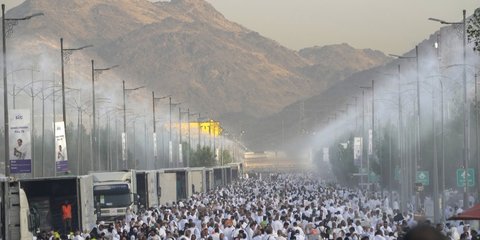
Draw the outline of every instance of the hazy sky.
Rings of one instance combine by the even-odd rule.
[[[438,23],[427,21],[430,16],[450,21],[457,21],[461,20],[462,9],[466,9],[469,16],[480,4],[479,0],[207,0],[229,19],[293,49],[339,43],[347,43],[357,48],[369,48],[381,50],[387,53],[402,53],[412,48],[420,41],[424,39],[440,27]],[[24,0],[4,0],[8,7],[20,4]]]

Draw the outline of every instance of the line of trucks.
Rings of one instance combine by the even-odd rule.
[[[240,178],[243,174],[243,166],[240,162],[224,166],[209,168],[187,168],[148,170],[130,170],[114,172],[92,172],[87,175],[28,179],[0,178],[1,203],[0,214],[1,239],[12,239],[31,240],[37,231],[63,230],[62,213],[62,204],[67,202],[72,205],[72,229],[78,229],[84,231],[90,231],[99,221],[112,222],[117,219],[124,219],[128,212],[164,205],[168,205],[189,198],[194,194],[209,191],[217,187],[227,185]]]

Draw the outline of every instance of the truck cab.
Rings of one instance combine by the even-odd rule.
[[[97,219],[109,222],[112,222],[118,219],[124,219],[129,210],[135,212],[137,209],[137,203],[138,197],[136,189],[136,177],[134,171],[127,171],[125,172],[101,172],[90,173],[93,177],[93,192],[95,204]]]

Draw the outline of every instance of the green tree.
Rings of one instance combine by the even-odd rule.
[[[197,148],[197,149],[194,153],[191,160],[191,166],[194,167],[209,167],[214,166],[217,164],[216,163],[213,152],[209,147],[203,146],[205,147]]]
[[[480,8],[477,8],[474,13],[469,20],[467,24],[467,33],[468,41],[472,42],[474,43],[473,50],[478,52],[479,50],[480,52]]]
[[[225,165],[233,162],[233,159],[230,153],[230,151],[223,149],[225,150],[222,150],[220,158],[222,162],[222,165]]]

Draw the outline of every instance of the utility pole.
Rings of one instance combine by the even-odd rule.
[[[372,80],[372,119],[372,131],[371,146],[371,150],[372,160],[375,160],[375,152],[374,148],[375,136],[375,82],[376,81]],[[368,162],[368,172],[370,178],[370,162]]]
[[[161,97],[157,98],[156,96],[155,98],[155,94],[152,90],[152,105],[153,127],[153,138],[154,152],[154,156],[155,162],[154,166],[158,166],[157,161],[158,152],[157,147],[157,143],[156,124],[156,112],[155,114],[156,109],[156,105],[155,105],[157,100],[161,100],[167,98],[167,97],[170,99],[170,103],[171,103],[171,99],[170,96]],[[163,140],[162,142],[162,153],[163,151]],[[163,134],[162,137],[163,139]],[[163,158],[163,153],[162,156]]]
[[[433,135],[432,133],[433,141],[433,192],[434,214],[434,222],[439,222],[439,216],[440,213],[438,185],[439,185],[438,180],[438,164],[436,136],[436,132],[435,111],[435,90],[436,89],[432,88],[432,123]],[[434,86],[434,80],[436,79],[432,79],[432,86]]]
[[[410,180],[407,175],[408,171],[408,167],[404,153],[405,148],[403,142],[404,138],[403,137],[403,110],[402,106],[401,87],[401,65],[399,64],[397,69],[398,73],[398,131],[398,143],[400,163],[400,167],[401,171],[400,178],[401,183],[408,183]],[[402,211],[406,211],[407,207],[408,196],[408,192],[409,184],[401,184],[401,207]]]
[[[198,113],[198,120],[197,118],[198,124],[198,142],[197,149],[198,151],[201,147],[201,121],[200,123],[201,119],[201,115],[202,114]]]
[[[125,82],[123,79],[122,83],[123,89],[123,124],[122,143],[122,158],[124,166],[124,169],[128,169],[128,160],[127,141],[127,132],[126,127],[127,123],[126,118],[126,92],[129,91],[135,91],[145,87],[143,86],[138,87],[134,88],[130,88],[130,89],[125,88]],[[114,67],[109,68],[107,69],[100,69],[103,70],[108,70],[112,68]],[[119,65],[114,66],[115,67]]]
[[[167,166],[170,167],[173,162],[173,152],[172,135],[172,100],[170,96],[169,98],[169,149],[169,160]]]
[[[190,111],[188,107],[187,112],[187,116],[188,132],[188,145],[187,154],[188,152],[186,166],[187,168],[190,167],[191,143],[191,137],[190,120]]]
[[[91,62],[92,86],[92,112],[93,116],[92,135],[92,156],[92,161],[91,159],[92,165],[92,171],[94,167],[95,158],[96,154],[96,143],[95,145],[96,139],[96,113],[95,94],[95,87],[94,83],[95,79],[95,74],[94,61],[92,58]],[[100,163],[99,159],[97,160],[98,164],[97,170],[101,169],[100,168]]]
[[[182,134],[182,119],[181,115],[182,115],[181,111],[181,107],[178,108],[179,112],[179,149],[178,147],[179,152],[177,165],[183,164],[183,157]]]
[[[122,154],[123,166],[125,170],[128,169],[128,153],[126,149],[127,143],[126,144],[127,139],[126,132],[126,123],[127,125],[126,118],[126,93],[125,82],[123,79],[122,84],[123,88],[123,124],[122,143]]]
[[[6,41],[7,35],[13,31],[13,27],[20,21],[28,20],[34,17],[43,15],[43,13],[38,13],[28,16],[21,18],[5,18],[5,4],[2,4],[2,36],[3,70],[4,110],[4,130],[5,150],[4,154],[5,168],[5,176],[8,177],[10,176],[10,172],[9,139],[9,126],[8,103],[8,93],[7,74],[7,70]],[[6,227],[5,232],[7,235],[7,231],[9,222],[6,216],[6,220],[3,225]],[[7,195],[6,198],[10,198]]]
[[[66,113],[65,86],[65,79],[64,66],[66,62],[67,64],[69,60],[74,51],[78,51],[86,48],[93,47],[93,45],[87,45],[82,47],[76,48],[64,48],[63,38],[60,38],[61,61],[61,79],[62,87],[62,106],[63,118],[65,134],[65,139],[68,146],[67,140],[69,139],[67,135],[67,120],[66,116],[67,112]],[[69,151],[67,151],[67,160],[69,159],[68,154]],[[79,163],[76,164],[79,165]]]
[[[154,166],[157,167],[157,145],[156,128],[156,124],[155,107],[155,94],[153,90],[152,93],[152,108],[153,126],[153,142],[154,160]]]
[[[466,43],[467,39],[466,26],[466,10],[463,10],[463,20],[460,22],[450,22],[442,20],[435,18],[431,18],[427,19],[443,24],[452,25],[462,25],[463,35],[462,33],[463,59],[463,103],[464,127],[463,125],[464,130],[463,167],[464,180],[465,184],[463,191],[463,205],[464,209],[468,209],[468,191],[467,176],[469,156],[469,120],[467,95],[466,62]]]
[[[467,209],[469,207],[468,200],[468,183],[467,178],[469,155],[469,142],[468,138],[469,132],[469,116],[468,112],[467,89],[466,65],[466,42],[467,38],[466,33],[466,10],[463,10],[463,78],[464,102],[463,106],[464,116],[464,180],[465,184],[464,189],[464,198],[463,196],[464,204],[464,209]]]

